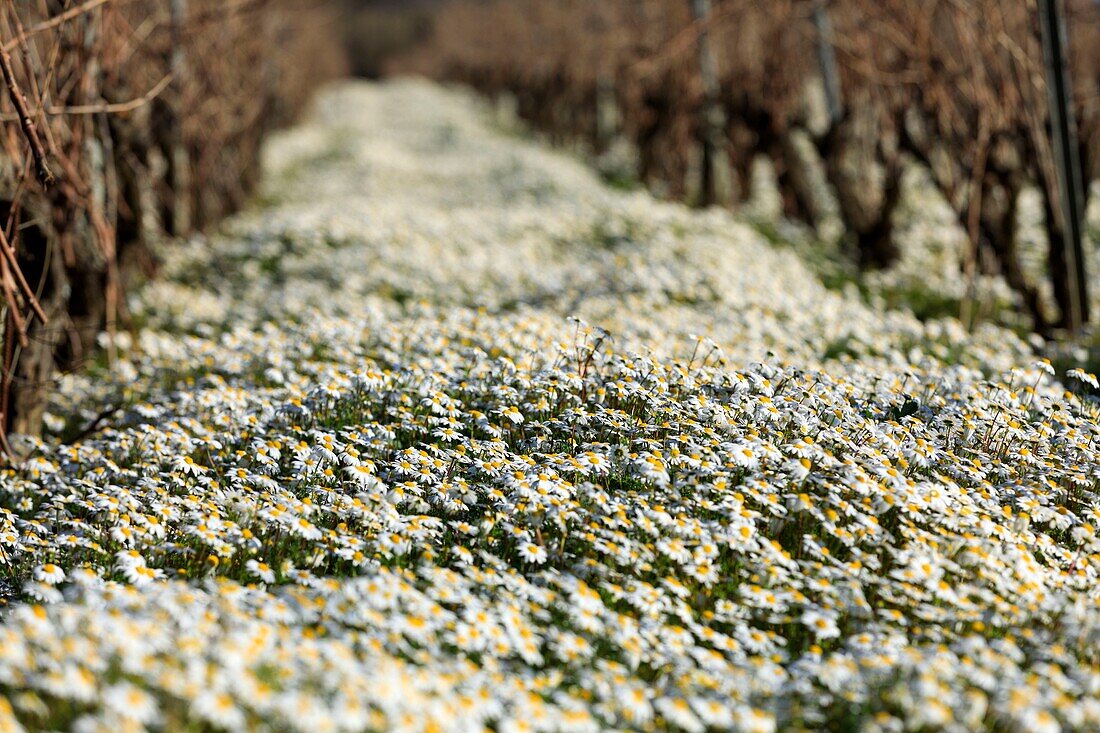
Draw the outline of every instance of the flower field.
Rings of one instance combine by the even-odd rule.
[[[803,261],[724,211],[698,212],[606,186],[578,162],[497,129],[473,97],[419,82],[338,85],[323,96],[313,119],[270,144],[263,201],[211,240],[169,247],[163,277],[136,294],[129,306],[144,326],[114,366],[64,378],[48,419],[53,432],[80,440],[42,445],[0,484],[0,568],[12,591],[0,625],[0,730],[665,730],[1046,731],[1100,729],[1100,408],[1090,373],[1057,373],[1012,332],[870,308],[857,294],[825,289]]]

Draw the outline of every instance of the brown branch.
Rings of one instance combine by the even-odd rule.
[[[193,34],[205,31],[208,24],[216,22],[220,23],[238,14],[242,15],[264,9],[269,4],[271,0],[241,0],[235,3],[229,3],[218,9],[193,14],[188,20],[189,34]]]
[[[15,276],[16,283],[23,294],[29,306],[44,324],[48,323],[48,319],[42,309],[34,292],[27,282],[18,263],[15,251],[4,232],[0,228],[0,250]],[[9,307],[14,307],[14,304],[9,304]]]
[[[7,305],[7,310],[21,346],[25,349],[29,344],[26,323],[19,311],[18,297],[15,292],[13,280],[10,274],[10,268],[6,259],[0,261],[0,287],[3,291],[4,299]]]
[[[47,187],[53,184],[54,177],[47,163],[45,150],[39,138],[35,124],[29,112],[26,100],[16,80],[10,54],[6,45],[0,48],[0,66],[11,100],[17,111],[21,128],[31,150],[35,165],[37,175],[42,185]]]
[[[173,75],[169,73],[162,78],[159,82],[142,96],[123,102],[94,104],[60,107],[52,107],[45,109],[46,114],[53,116],[69,116],[99,114],[121,114],[133,111],[149,103],[155,99],[169,86],[173,79]],[[0,121],[10,122],[19,120],[18,115],[10,114],[0,114]],[[37,110],[31,114],[37,114]]]
[[[43,32],[59,26],[96,8],[113,1],[114,0],[89,0],[83,4],[77,6],[54,17],[47,21],[41,22],[19,34],[16,38],[6,42],[1,48],[7,53],[31,37]]]
[[[686,53],[694,47],[702,35],[711,31],[732,17],[738,10],[733,3],[727,3],[712,11],[709,17],[696,20],[675,35],[653,54],[635,62],[627,68],[639,80],[644,79],[668,64],[673,59]]]

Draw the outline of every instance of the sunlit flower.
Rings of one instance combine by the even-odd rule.
[[[34,569],[34,576],[36,580],[51,585],[55,585],[65,580],[66,575],[62,568],[52,563],[47,563]]]

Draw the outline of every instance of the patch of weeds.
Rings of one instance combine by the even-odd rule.
[[[961,302],[959,298],[914,284],[896,288],[884,288],[879,293],[889,309],[908,308],[920,321],[926,321],[945,318],[957,318],[961,310]]]
[[[601,179],[607,186],[613,189],[621,191],[634,191],[639,190],[642,186],[641,182],[634,176],[621,170],[609,169],[599,169]]]
[[[837,359],[846,355],[858,360],[864,355],[860,348],[861,344],[850,335],[846,334],[828,343],[822,357],[825,360]]]
[[[905,418],[915,415],[920,411],[920,403],[909,396],[904,401],[899,404],[895,404],[891,406],[887,414],[889,420],[900,421]]]

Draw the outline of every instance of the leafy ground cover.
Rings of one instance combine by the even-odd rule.
[[[823,286],[800,258],[724,212],[697,212],[608,186],[574,161],[495,130],[472,98],[423,83],[338,86],[324,97],[314,119],[270,146],[264,206],[236,219],[223,236],[171,249],[162,279],[141,291],[130,306],[145,325],[112,369],[66,378],[53,409],[52,430],[80,440],[36,445],[27,464],[2,476],[0,550],[14,594],[0,624],[0,729],[591,730],[1090,730],[1100,726],[1099,409],[1088,372],[1056,373],[1011,332],[987,325],[967,334],[954,319],[923,321]]]

